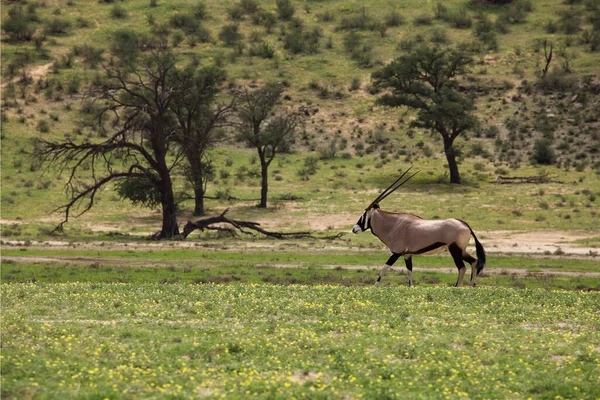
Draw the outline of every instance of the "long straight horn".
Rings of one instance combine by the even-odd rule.
[[[370,209],[389,194],[388,191],[393,187],[411,170],[413,166],[411,166],[398,178],[387,188],[381,193],[377,196],[377,197],[367,208],[367,210]]]
[[[383,200],[384,199],[392,193],[402,186],[417,174],[421,171],[417,171],[411,175],[406,179],[391,190],[387,192],[384,196],[379,199],[379,201]]]

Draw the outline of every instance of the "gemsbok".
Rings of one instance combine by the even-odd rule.
[[[466,269],[464,261],[470,264],[472,269],[470,284],[475,286],[475,278],[483,270],[486,260],[485,250],[468,224],[460,219],[427,220],[411,213],[393,213],[384,211],[379,208],[379,202],[384,199],[411,179],[418,171],[402,181],[403,177],[410,171],[412,165],[391,185],[378,196],[365,210],[351,232],[356,234],[370,229],[391,251],[391,255],[378,276],[375,286],[378,286],[385,271],[389,269],[397,260],[402,255],[409,273],[409,286],[413,286],[412,261],[412,255],[426,254],[442,247],[447,247],[458,270],[458,279],[455,286],[461,285]],[[477,258],[469,254],[466,250],[471,234],[474,238]]]

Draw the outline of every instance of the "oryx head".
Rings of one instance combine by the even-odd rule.
[[[371,228],[371,219],[373,214],[375,210],[379,209],[379,202],[388,196],[404,184],[420,171],[415,172],[403,181],[401,181],[404,176],[409,172],[412,167],[411,166],[398,178],[386,189],[380,194],[377,197],[365,210],[351,231],[356,234],[367,230]]]
[[[373,204],[370,209],[366,209],[361,216],[351,231],[356,234],[367,230],[371,228],[371,217],[374,210],[379,209],[379,204]]]

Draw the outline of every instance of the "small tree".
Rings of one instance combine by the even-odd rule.
[[[238,132],[238,139],[256,150],[261,164],[261,198],[259,208],[267,208],[268,181],[268,168],[278,152],[288,151],[293,141],[299,121],[299,117],[296,113],[280,109],[277,114],[273,115],[273,111],[282,94],[282,87],[277,84],[268,84],[261,88],[251,91],[245,89],[240,97],[238,112],[239,121]]]
[[[228,117],[232,114],[235,98],[228,104],[214,105],[216,97],[220,91],[220,85],[225,77],[224,71],[216,67],[207,67],[197,70],[193,65],[186,69],[179,71],[176,75],[177,84],[186,87],[186,91],[174,101],[171,108],[177,119],[176,133],[174,140],[178,143],[187,163],[185,170],[187,178],[193,184],[195,202],[194,215],[204,215],[204,198],[208,181],[208,176],[212,170],[211,164],[207,152],[218,143],[226,139],[221,130],[228,122]]]
[[[428,129],[440,134],[443,138],[444,150],[450,172],[450,183],[457,183],[461,181],[456,158],[457,154],[453,144],[457,137],[478,126],[478,121],[473,112],[475,108],[473,101],[457,90],[457,78],[465,74],[473,61],[471,56],[463,50],[422,45],[409,55],[401,56],[373,74],[374,86],[389,92],[378,99],[378,103],[393,107],[405,106],[417,110],[417,118],[410,125]]]

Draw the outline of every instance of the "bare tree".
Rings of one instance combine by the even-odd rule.
[[[261,164],[261,199],[258,207],[267,208],[268,180],[268,169],[277,153],[288,151],[293,142],[297,127],[300,121],[297,113],[280,108],[276,114],[273,112],[282,94],[282,87],[277,84],[270,83],[261,88],[251,91],[245,89],[241,95],[238,108],[239,125],[238,130],[238,139],[256,150]]]
[[[548,41],[547,39],[543,39],[540,44],[543,48],[544,52],[545,65],[543,69],[542,70],[542,78],[546,77],[547,74],[553,57],[553,46],[552,42]]]
[[[98,191],[110,183],[124,184],[134,182],[144,182],[150,191],[155,190],[157,200],[162,208],[162,228],[156,238],[171,238],[179,234],[171,176],[172,169],[182,160],[178,156],[168,157],[174,145],[171,118],[169,108],[175,97],[181,95],[186,87],[171,85],[169,77],[175,69],[176,57],[170,52],[157,49],[142,59],[140,63],[126,70],[117,65],[105,66],[106,78],[98,85],[90,88],[86,97],[100,105],[96,120],[96,127],[106,139],[92,143],[88,142],[76,143],[70,139],[54,142],[38,139],[36,146],[36,153],[44,163],[58,165],[61,171],[70,170],[66,188],[70,201],[56,210],[64,210],[65,218],[56,229],[62,229],[64,223],[68,222],[72,209],[82,207],[79,216],[92,208]],[[90,182],[85,178],[87,166],[91,169]],[[134,194],[138,200],[143,196],[148,200],[149,194]]]

